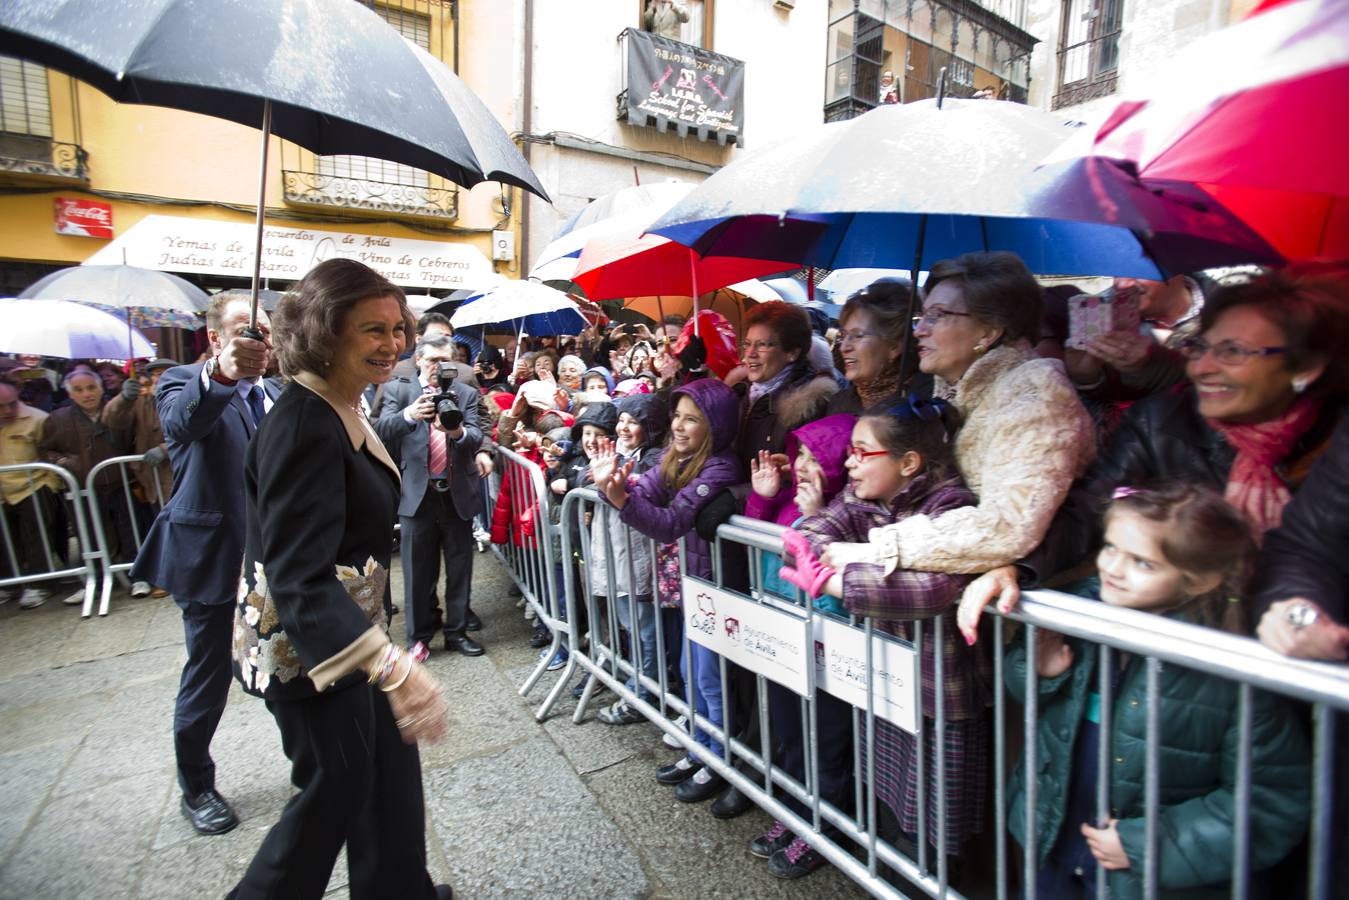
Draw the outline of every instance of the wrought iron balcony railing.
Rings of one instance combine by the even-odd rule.
[[[458,190],[425,185],[391,183],[305,171],[282,169],[285,201],[293,204],[334,207],[356,211],[376,212],[404,216],[451,220],[457,219]]]
[[[74,143],[55,141],[43,136],[0,131],[0,176],[18,176],[25,179],[45,180],[87,184],[89,180],[88,155],[84,148]]]

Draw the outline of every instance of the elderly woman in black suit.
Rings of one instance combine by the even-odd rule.
[[[434,886],[426,870],[423,798],[417,740],[441,738],[447,728],[447,707],[433,675],[388,639],[384,609],[391,553],[390,523],[399,498],[399,471],[360,410],[360,396],[367,383],[385,383],[413,333],[415,321],[400,290],[365,265],[335,258],[317,266],[283,298],[272,320],[276,360],[291,381],[260,427],[248,450],[245,471],[247,539],[234,634],[235,671],[247,691],[263,697],[277,723],[297,791],[262,844],[231,897],[322,897],[341,847],[346,844],[352,897],[448,897],[448,888]]]

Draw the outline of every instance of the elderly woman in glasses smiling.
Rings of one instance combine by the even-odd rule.
[[[965,422],[955,442],[956,463],[980,504],[932,516],[919,515],[872,531],[869,544],[834,543],[821,561],[838,570],[853,562],[883,562],[892,568],[953,573],[981,573],[1017,560],[1039,544],[1075,478],[1084,472],[1095,450],[1092,425],[1059,361],[1036,358],[1031,347],[1038,338],[1043,302],[1040,288],[1019,258],[1007,253],[973,253],[933,265],[927,282],[922,313],[913,320],[920,370],[934,377],[936,395],[951,402]]]
[[[971,631],[983,606],[1000,594],[1000,607],[1010,608],[1018,593],[1018,581],[1027,586],[1077,565],[1099,546],[1099,500],[1117,487],[1170,478],[1215,486],[1245,517],[1258,537],[1279,524],[1285,507],[1327,445],[1349,397],[1349,275],[1319,266],[1285,271],[1220,289],[1204,305],[1199,336],[1182,343],[1188,382],[1134,404],[1087,479],[1061,509],[1042,547],[1015,566],[992,571],[971,585],[962,604],[962,626]]]

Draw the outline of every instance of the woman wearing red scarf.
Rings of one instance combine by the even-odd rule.
[[[1217,486],[1261,536],[1278,525],[1285,507],[1327,445],[1349,402],[1349,272],[1320,266],[1296,267],[1223,288],[1205,302],[1199,335],[1185,344],[1188,381],[1134,404],[1086,477],[1074,488],[1040,547],[1020,563],[991,571],[970,585],[962,602],[961,627],[971,633],[983,607],[997,596],[1005,609],[1015,603],[1018,587],[1033,587],[1055,574],[1071,570],[1095,552],[1100,542],[1099,509],[1118,485],[1136,486],[1164,478]]]

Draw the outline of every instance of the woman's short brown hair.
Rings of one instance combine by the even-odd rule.
[[[1004,330],[1002,344],[1023,340],[1034,342],[1039,339],[1044,302],[1041,288],[1020,258],[1011,252],[973,252],[933,264],[924,287],[924,296],[928,295],[938,284],[949,280],[959,284],[969,313],[982,322]]]
[[[1290,266],[1281,272],[1271,272],[1246,282],[1221,287],[1205,300],[1200,322],[1202,331],[1208,331],[1225,311],[1240,306],[1249,307],[1283,332],[1286,349],[1282,356],[1287,371],[1299,372],[1324,361],[1325,372],[1311,387],[1312,391],[1335,396],[1349,394],[1349,360],[1344,349],[1349,345],[1349,274],[1341,267],[1316,263]]]
[[[275,357],[282,373],[290,378],[302,370],[325,376],[333,360],[335,347],[349,312],[358,303],[369,298],[392,297],[397,299],[406,327],[407,341],[414,334],[417,320],[409,308],[402,290],[369,267],[352,260],[337,258],[321,262],[283,295],[272,319],[272,339]]]
[[[802,308],[783,301],[769,301],[758,304],[748,311],[744,318],[744,338],[751,327],[762,326],[772,331],[786,353],[799,351],[799,358],[804,358],[809,351],[812,338],[812,330],[809,317]]]

